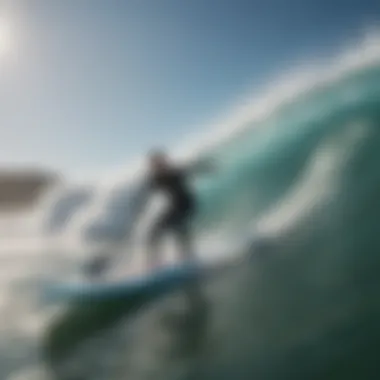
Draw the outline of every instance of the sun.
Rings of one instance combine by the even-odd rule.
[[[11,47],[11,32],[9,23],[4,20],[0,17],[0,56],[4,56],[3,55],[8,53]]]

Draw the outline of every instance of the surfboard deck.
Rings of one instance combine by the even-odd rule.
[[[65,282],[49,284],[46,288],[45,295],[46,302],[69,301],[94,301],[109,300],[121,298],[130,298],[135,296],[139,296],[144,294],[151,297],[158,296],[166,292],[196,280],[200,279],[206,275],[211,273],[222,267],[214,264],[194,263],[181,263],[183,264],[172,265],[158,270],[154,272],[128,278],[123,281],[113,282],[91,282],[75,283]]]

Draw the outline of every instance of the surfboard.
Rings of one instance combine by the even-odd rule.
[[[244,242],[236,246],[239,248],[232,250],[228,247],[225,247],[225,251],[217,251],[219,254],[200,255],[200,257],[209,257],[208,259],[186,262],[165,267],[153,272],[143,274],[112,282],[81,282],[71,283],[67,281],[59,283],[57,282],[46,284],[43,298],[43,302],[52,303],[63,301],[84,302],[115,300],[121,299],[132,303],[139,299],[150,300],[175,290],[192,282],[205,279],[209,279],[224,272],[252,261],[252,258],[259,252],[267,252],[267,242],[259,239],[252,240],[252,239],[241,240]],[[242,255],[232,257],[225,252],[242,252]],[[243,253],[248,251],[248,255]]]
[[[149,298],[153,298],[203,278],[224,268],[226,263],[212,264],[188,262],[180,264],[174,265],[163,268],[152,273],[147,273],[143,275],[125,279],[124,281],[94,283],[82,282],[72,283],[68,282],[52,283],[46,286],[44,298],[46,302],[71,301],[81,302],[90,301],[114,300],[123,298],[131,300],[135,297],[143,296]]]

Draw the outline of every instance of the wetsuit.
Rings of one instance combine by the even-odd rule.
[[[187,184],[187,179],[188,173],[184,170],[173,168],[161,173],[153,175],[149,182],[149,191],[162,191],[168,195],[170,203],[169,207],[158,219],[154,224],[150,232],[149,239],[150,246],[153,251],[157,250],[156,244],[163,234],[170,231],[174,233],[181,246],[182,254],[185,258],[190,259],[189,255],[191,255],[189,243],[190,243],[189,230],[189,221],[195,210],[195,199]]]

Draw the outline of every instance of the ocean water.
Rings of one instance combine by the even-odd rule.
[[[256,259],[202,285],[203,300],[195,302],[182,290],[148,304],[134,305],[119,302],[49,306],[40,302],[39,294],[45,279],[71,276],[95,249],[120,241],[125,233],[136,173],[89,184],[70,184],[45,198],[33,214],[11,221],[5,218],[2,224],[5,236],[1,248],[2,291],[1,298],[0,378],[8,380],[35,379],[103,380],[188,379],[377,379],[379,375],[377,360],[380,347],[379,254],[380,170],[380,39],[373,38],[309,71],[299,68],[277,80],[240,110],[235,124],[229,121],[224,130],[211,132],[212,139],[189,148],[189,155],[212,158],[219,168],[215,174],[194,183],[201,206],[194,224],[199,250],[204,255],[217,254],[220,246],[231,246],[229,256],[251,254]],[[128,249],[117,266],[133,270],[141,265],[139,254],[132,255]],[[248,238],[257,243],[240,253],[232,242]]]

